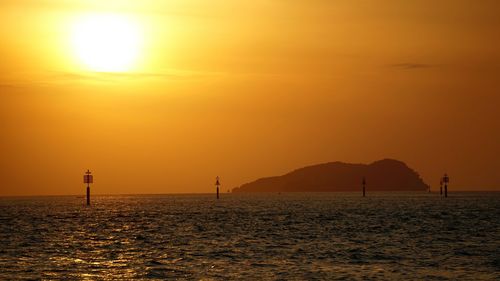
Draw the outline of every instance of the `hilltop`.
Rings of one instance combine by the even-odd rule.
[[[368,164],[354,164],[339,162],[332,162],[304,167],[281,176],[277,176],[262,178],[233,189],[233,192],[339,192],[360,191],[362,178],[366,178],[368,191],[426,191],[429,187],[421,178],[417,172],[410,168],[403,162],[392,159],[384,159]]]

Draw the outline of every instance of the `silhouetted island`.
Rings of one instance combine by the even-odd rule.
[[[361,191],[363,177],[366,177],[367,187],[367,192],[372,191],[426,191],[429,187],[421,178],[418,173],[411,169],[403,162],[391,159],[385,159],[368,164],[353,164],[338,162],[333,162],[310,166],[298,169],[284,175],[280,176],[262,178],[233,189],[233,192],[342,192]]]

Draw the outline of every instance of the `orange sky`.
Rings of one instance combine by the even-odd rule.
[[[263,176],[278,175],[302,166],[331,161],[368,163],[383,158],[394,158],[404,161],[435,188],[442,173],[449,172],[452,190],[500,190],[500,110],[500,2],[493,0],[472,1],[458,0],[310,1],[282,0],[231,1],[223,0],[125,1],[13,0],[0,2],[0,130],[0,195],[78,194],[85,192],[81,177],[88,167],[95,173],[94,193],[147,193],[212,192],[215,175],[222,176],[223,191]],[[119,72],[95,72],[80,62],[71,48],[72,26],[87,14],[121,14],[138,22],[141,32],[141,51],[130,69]]]

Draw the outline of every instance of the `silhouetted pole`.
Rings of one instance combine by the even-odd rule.
[[[86,192],[87,205],[90,205],[90,187],[88,183],[87,187]]]
[[[366,191],[366,180],[364,176],[362,181],[363,191],[363,197],[365,197]]]
[[[442,197],[443,193],[443,179],[441,179],[440,182],[440,194]]]
[[[218,175],[216,178],[216,184],[215,182],[216,188],[216,196],[218,200],[219,198],[219,188],[220,184],[219,177]]]
[[[87,171],[84,176],[84,183],[88,184],[87,185],[86,194],[86,204],[89,205],[90,205],[90,184],[93,183],[93,176],[91,174],[90,170],[87,170]]]
[[[443,176],[444,186],[445,198],[448,197],[448,188],[449,178],[447,174],[445,172],[444,178]]]

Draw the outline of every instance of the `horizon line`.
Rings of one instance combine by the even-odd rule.
[[[180,192],[178,193],[101,193],[91,195],[94,196],[148,196],[171,195],[209,195],[216,194],[213,192]],[[283,192],[221,192],[221,194],[270,194],[274,193],[281,194],[287,194],[310,193],[314,194],[317,193],[360,193],[357,191],[333,191],[319,192],[315,191],[309,192],[288,192]],[[85,194],[48,194],[16,195],[0,195],[0,198],[27,197],[85,197]],[[456,193],[489,192],[499,192],[500,194],[500,189],[488,190],[485,189],[481,190],[462,190],[448,191],[448,193]],[[369,193],[394,193],[398,194],[411,193],[418,193],[427,194],[430,192],[424,191],[376,191],[374,190]],[[439,193],[439,189],[435,191],[431,191],[430,193]]]

